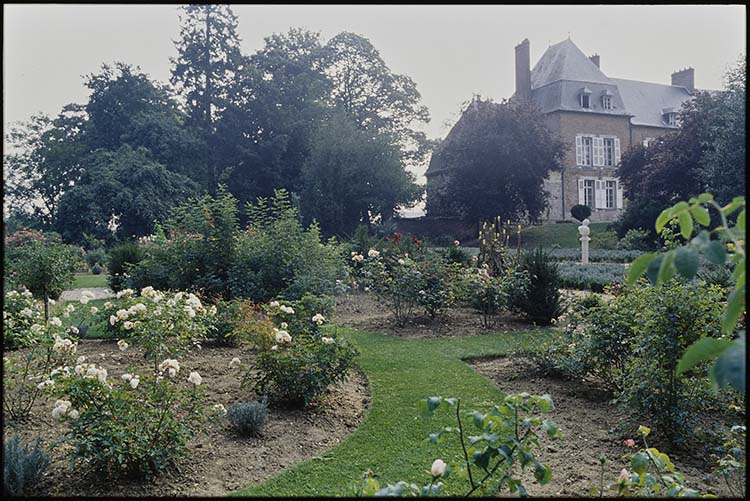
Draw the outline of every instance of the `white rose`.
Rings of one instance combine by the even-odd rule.
[[[326,337],[322,337],[321,340],[324,344],[332,344],[336,341],[332,338]]]
[[[288,328],[288,324],[286,322],[282,322],[280,325],[280,326],[282,330],[286,330]]]
[[[129,345],[125,340],[121,339],[122,340],[119,340],[117,344],[120,351],[126,351],[129,346]]]
[[[273,308],[274,307],[279,307],[280,305],[280,303],[279,302],[274,300],[274,301],[271,302],[270,301],[269,306]]]
[[[223,404],[216,404],[212,406],[213,411],[218,414],[221,415],[226,415],[227,411]]]
[[[325,322],[325,318],[322,314],[318,313],[312,317],[312,321],[319,325],[320,325]]]
[[[122,381],[123,380],[125,381],[129,381],[134,377],[130,374],[126,373],[121,376]]]
[[[50,324],[58,327],[62,326],[62,322],[60,318],[56,317],[52,317],[50,320]]]
[[[97,314],[99,310],[98,309],[96,306],[92,306],[90,310],[90,313],[93,314]]]
[[[68,416],[72,419],[78,419],[79,415],[79,411],[78,411],[74,409],[68,412]]]
[[[199,373],[195,371],[191,372],[188,378],[188,381],[196,386],[199,386],[202,382],[202,378],[199,374]]]
[[[233,368],[240,365],[241,364],[241,360],[239,358],[235,357],[230,361],[229,366],[231,368]]]
[[[131,388],[136,389],[139,383],[139,377],[137,376],[131,379],[129,383],[131,387]]]
[[[370,249],[368,252],[368,257],[373,258],[379,257],[380,253],[380,252],[374,249]]]
[[[440,459],[436,459],[433,463],[431,467],[431,472],[434,477],[438,477],[443,475],[446,471],[447,465],[444,461]]]

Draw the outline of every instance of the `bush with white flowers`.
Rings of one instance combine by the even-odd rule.
[[[251,386],[257,395],[267,397],[271,403],[291,407],[307,406],[327,390],[330,385],[345,380],[349,370],[353,365],[358,352],[349,342],[334,334],[324,336],[322,328],[331,312],[330,298],[321,298],[307,295],[294,302],[276,300],[262,307],[273,323],[273,337],[267,342],[256,342],[258,352],[254,363],[246,374],[245,382]]]
[[[66,365],[73,357],[77,348],[77,341],[69,338],[72,333],[70,328],[64,328],[61,318],[53,317],[45,323],[42,315],[30,317],[37,321],[28,327],[28,347],[5,353],[3,359],[3,404],[6,415],[12,419],[24,419],[29,416],[36,400],[54,384],[49,375],[55,366]]]
[[[44,324],[44,313],[41,303],[34,299],[28,290],[23,288],[19,290],[10,290],[4,296],[3,319],[3,347],[7,350],[33,345],[38,339],[40,330],[32,330],[32,326]]]
[[[209,383],[198,372],[182,367],[177,359],[168,358],[161,361],[152,373],[139,374],[130,368],[121,375],[109,374],[105,369],[79,356],[75,364],[57,368],[51,377],[50,392],[56,400],[50,411],[52,417],[65,423],[69,429],[62,440],[69,445],[70,459],[79,465],[88,467],[99,473],[113,478],[126,476],[149,477],[163,472],[174,466],[188,455],[187,444],[212,414],[223,414],[220,410],[203,404],[202,388]]]
[[[195,294],[180,292],[175,293],[158,291],[150,287],[144,287],[137,296],[130,288],[117,293],[119,300],[116,305],[106,302],[98,314],[101,322],[106,324],[107,330],[112,336],[142,348],[146,358],[155,364],[166,358],[179,356],[192,346],[200,346],[200,342],[204,340],[216,313],[216,306],[205,306]]]

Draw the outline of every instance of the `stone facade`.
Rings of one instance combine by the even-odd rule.
[[[544,114],[549,129],[560,137],[566,147],[562,172],[551,173],[543,186],[550,196],[548,209],[542,218],[552,221],[573,220],[569,210],[575,204],[586,204],[592,207],[591,222],[608,222],[617,219],[627,204],[615,172],[621,157],[632,145],[646,145],[650,141],[678,128],[673,122],[683,102],[689,99],[694,91],[694,70],[690,68],[673,73],[669,85],[610,78],[601,71],[601,56],[586,57],[570,39],[550,46],[531,71],[529,62],[530,42],[525,40],[515,48],[516,62],[516,91],[512,99],[528,101]],[[427,215],[451,216],[450,194],[446,192],[446,181],[451,172],[443,165],[432,162],[427,171]]]

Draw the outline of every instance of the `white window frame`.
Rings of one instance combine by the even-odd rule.
[[[608,209],[612,209],[616,208],[617,192],[617,181],[613,179],[605,179],[603,183],[605,195],[604,196],[604,207]]]
[[[587,205],[592,209],[596,208],[596,188],[595,190],[596,180],[593,178],[583,178],[583,205]]]
[[[602,137],[603,155],[603,160],[602,165],[609,167],[612,167],[616,165],[615,160],[615,139],[617,138],[611,137]],[[607,147],[608,143],[610,144],[610,148]],[[611,154],[608,156],[608,152]]]
[[[582,161],[581,166],[592,166],[594,163],[594,136],[582,136]]]
[[[611,110],[612,108],[612,96],[604,95],[602,97],[602,108],[606,110]]]
[[[666,116],[666,123],[671,126],[676,126],[677,124],[677,120],[676,113],[667,113]]]
[[[586,109],[590,109],[591,107],[591,98],[590,94],[581,93],[580,96],[580,103],[582,108]],[[588,105],[584,105],[584,98],[586,98],[586,104]]]
[[[655,138],[651,137],[647,137],[643,139],[642,143],[644,148],[648,148],[651,142],[653,142]]]

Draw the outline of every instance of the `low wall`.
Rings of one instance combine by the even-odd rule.
[[[456,219],[420,217],[421,218],[393,218],[398,232],[414,234],[419,237],[426,237],[432,239],[445,236],[462,241],[467,241],[477,238],[477,224]]]

